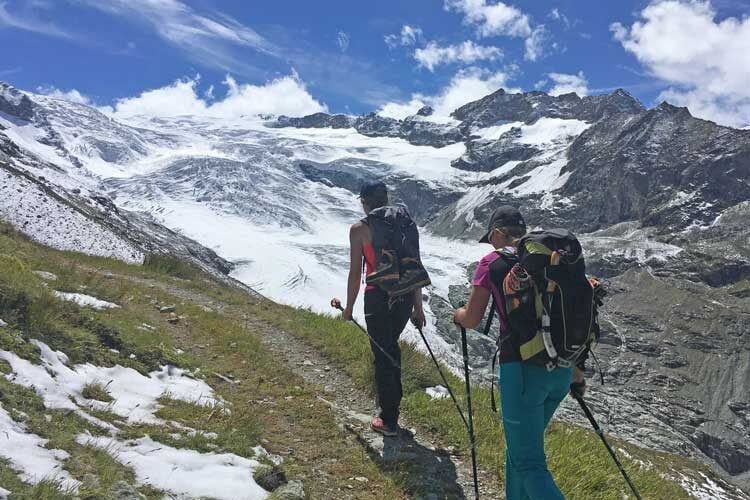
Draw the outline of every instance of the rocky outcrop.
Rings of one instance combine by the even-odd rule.
[[[371,137],[390,137],[406,139],[410,144],[437,147],[441,147],[463,141],[466,137],[462,130],[454,126],[436,123],[423,119],[431,114],[431,109],[422,108],[417,115],[400,120],[381,116],[375,113],[356,118],[344,115],[330,115],[323,113],[319,113],[299,118],[280,117],[277,121],[268,125],[272,127],[319,128],[355,128],[359,134]]]
[[[34,115],[34,105],[30,98],[18,90],[4,82],[0,82],[0,113],[4,113],[12,117],[27,121],[33,120]]]
[[[474,140],[467,142],[467,152],[450,164],[455,168],[471,171],[489,172],[498,168],[511,161],[524,161],[532,158],[542,151],[534,145],[522,143],[518,141],[521,135],[521,129],[514,128],[499,137],[497,141],[485,140]]]
[[[280,116],[276,122],[272,122],[269,126],[278,127],[311,128],[332,128],[336,129],[343,128],[349,128],[353,127],[356,121],[353,117],[341,114],[333,115],[321,112],[302,117],[294,117]]]
[[[606,117],[619,114],[638,114],[646,109],[637,100],[621,88],[608,95],[579,97],[575,92],[554,97],[539,91],[523,93],[509,93],[501,89],[494,93],[459,108],[453,112],[452,116],[466,125],[477,127],[487,127],[503,122],[516,122],[533,123],[543,117],[551,118],[574,119],[590,122],[594,122]]]

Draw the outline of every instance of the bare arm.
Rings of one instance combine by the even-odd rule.
[[[458,308],[454,314],[454,322],[468,329],[476,328],[481,322],[488,304],[491,292],[485,288],[480,286],[473,286],[468,302],[464,307]]]
[[[347,298],[346,307],[343,314],[345,320],[351,320],[353,308],[359,292],[362,268],[363,250],[361,234],[361,228],[357,223],[351,227],[349,236],[350,242],[350,266],[347,285]]]

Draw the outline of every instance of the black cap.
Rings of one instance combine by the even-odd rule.
[[[387,194],[387,187],[383,182],[377,181],[363,184],[360,189],[359,198],[371,198],[378,195],[382,196]]]
[[[497,208],[493,213],[489,221],[487,233],[478,241],[481,243],[489,243],[489,234],[493,229],[503,227],[517,227],[526,228],[525,222],[520,212],[517,208],[508,205],[504,205]]]

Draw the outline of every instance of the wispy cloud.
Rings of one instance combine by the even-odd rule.
[[[276,57],[280,57],[280,49],[251,28],[220,12],[200,13],[179,0],[110,0],[106,2],[98,0],[71,0],[107,13],[150,26],[156,34],[169,43],[183,50],[192,59],[207,66],[242,73],[261,73],[258,69],[248,64],[244,58],[237,54],[238,49],[251,49],[260,53]]]
[[[423,33],[422,29],[417,26],[403,25],[399,34],[390,34],[385,36],[384,40],[387,46],[392,49],[401,46],[410,46],[414,45],[422,39]]]
[[[166,43],[183,52],[188,60],[204,67],[215,69],[253,81],[264,81],[279,75],[272,69],[290,72],[296,69],[311,88],[324,88],[327,93],[341,96],[372,106],[401,97],[403,91],[396,86],[384,82],[385,70],[372,62],[355,58],[343,51],[349,40],[349,35],[342,32],[347,37],[338,36],[336,50],[329,50],[310,43],[304,35],[283,27],[266,26],[263,36],[251,27],[238,20],[218,11],[196,7],[181,0],[65,0],[48,3],[45,9],[53,11],[59,8],[90,8],[125,22],[146,27]],[[42,28],[59,37],[76,35],[46,25],[38,26],[24,19],[20,20],[16,9],[4,8],[16,3],[0,0],[0,29],[4,24],[23,25],[24,29],[42,32]],[[119,47],[113,54],[135,53],[134,44],[125,50]],[[403,36],[419,38],[421,31],[415,28]]]
[[[0,28],[5,27],[9,27],[53,37],[73,40],[79,37],[67,31],[52,23],[41,19],[36,11],[39,5],[27,5],[22,8],[16,9],[12,12],[8,9],[8,2],[0,2]]]
[[[530,35],[524,42],[525,51],[524,58],[530,61],[535,61],[543,55],[544,45],[549,36],[548,32],[544,25],[537,25]]]
[[[341,52],[347,52],[350,42],[350,38],[348,34],[340,30],[337,34],[336,42]]]

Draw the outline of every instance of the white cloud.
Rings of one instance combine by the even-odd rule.
[[[573,92],[582,97],[588,95],[589,92],[587,79],[582,71],[577,74],[550,73],[547,75],[555,85],[547,92],[551,95],[556,96]]]
[[[505,72],[501,71],[493,72],[477,68],[468,68],[460,71],[451,79],[450,83],[437,94],[433,96],[428,96],[421,94],[415,94],[406,102],[393,102],[385,104],[378,110],[378,114],[397,119],[401,119],[414,114],[423,106],[428,105],[434,108],[433,120],[447,119],[454,110],[463,105],[481,98],[494,92],[501,88],[506,88],[509,92],[516,92],[520,89],[507,89],[507,85],[512,73],[515,69],[511,67]]]
[[[409,102],[390,102],[383,105],[377,110],[377,113],[382,116],[397,119],[402,119],[415,114],[420,109],[427,104],[426,102],[428,98],[420,94],[414,94]]]
[[[389,34],[384,37],[384,41],[389,48],[394,48],[398,46],[411,46],[416,44],[423,37],[423,30],[417,26],[403,25],[399,34]]]
[[[37,92],[43,95],[80,104],[88,105],[92,105],[92,100],[75,89],[72,89],[68,91],[64,91],[52,86],[48,86],[46,87],[37,87]]]
[[[206,65],[229,71],[248,69],[239,56],[232,52],[231,48],[249,48],[271,55],[279,55],[278,49],[253,29],[221,13],[200,14],[191,7],[178,0],[109,0],[105,2],[98,0],[75,0],[113,15],[125,17],[150,26],[163,39],[188,53],[193,59]]]
[[[414,58],[418,61],[419,65],[433,71],[436,66],[461,62],[469,64],[481,60],[495,60],[502,57],[503,53],[499,48],[495,47],[478,45],[471,41],[466,41],[460,44],[441,47],[435,42],[431,41],[423,48],[417,48],[414,53]]]
[[[25,9],[21,12],[10,13],[7,8],[7,2],[0,2],[0,28],[5,26],[58,38],[69,39],[76,39],[77,37],[52,23],[39,19],[34,12],[33,5],[27,5]]]
[[[535,61],[543,55],[544,42],[546,41],[548,36],[547,31],[544,25],[538,25],[531,34],[525,41],[525,60]]]
[[[529,37],[532,32],[529,17],[517,8],[501,2],[492,4],[485,0],[445,0],[444,6],[446,10],[459,12],[464,15],[464,23],[468,25],[475,25],[478,36],[485,37],[503,35],[519,37]]]
[[[750,17],[717,19],[710,2],[698,0],[684,1],[671,0],[652,3],[640,12],[640,19],[629,28],[617,22],[609,26],[615,38],[626,50],[634,54],[645,68],[654,76],[674,86],[661,94],[660,99],[666,99],[675,104],[688,106],[694,115],[731,126],[742,127],[750,126],[750,31]]]
[[[336,41],[339,48],[342,52],[347,52],[350,42],[350,38],[348,34],[342,31],[338,31]]]
[[[120,119],[138,115],[161,117],[191,115],[233,118],[247,115],[268,114],[299,116],[327,110],[326,106],[313,98],[307,91],[305,86],[296,73],[261,85],[239,84],[228,74],[224,82],[228,89],[223,99],[210,103],[198,95],[197,87],[200,77],[180,79],[168,86],[143,92],[137,97],[119,99],[113,108],[102,109]]]

